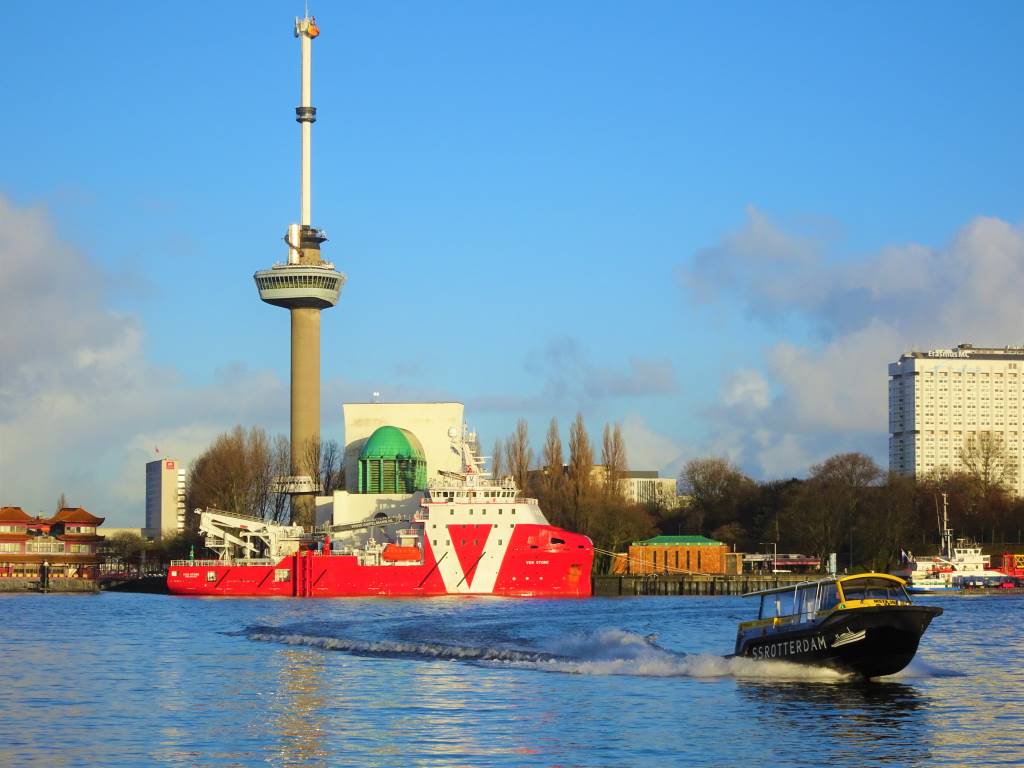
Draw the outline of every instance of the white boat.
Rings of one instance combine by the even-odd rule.
[[[1001,579],[1007,576],[1000,571],[992,569],[989,555],[983,554],[981,546],[967,539],[961,538],[953,540],[953,533],[948,524],[947,494],[943,493],[942,548],[941,554],[925,559],[916,559],[912,553],[907,553],[905,565],[893,573],[907,580],[910,594],[925,594],[957,591],[961,589],[965,579]]]

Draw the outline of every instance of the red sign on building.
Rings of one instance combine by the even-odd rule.
[[[171,460],[168,460],[165,462],[165,466],[167,470],[171,470],[175,469],[175,461]]]

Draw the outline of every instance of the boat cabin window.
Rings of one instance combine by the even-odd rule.
[[[762,595],[759,618],[764,619],[793,615],[793,590],[788,590],[783,592],[778,592]]]
[[[902,585],[898,582],[880,578],[865,577],[847,580],[841,583],[845,600],[883,599],[911,602]]]
[[[800,587],[795,590],[794,601],[794,614],[799,615],[807,619],[813,618],[817,610],[818,585],[816,584]]]
[[[838,594],[835,583],[812,583],[762,595],[759,618],[764,619],[769,618],[797,616],[801,622],[813,620],[818,611],[829,609],[838,604]]]
[[[838,592],[835,582],[827,584],[822,584],[818,610],[827,610],[836,606],[839,602]]]

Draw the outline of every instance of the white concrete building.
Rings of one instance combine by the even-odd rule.
[[[172,536],[185,529],[186,510],[185,505],[185,467],[175,459],[166,458],[151,461],[146,463],[146,496],[145,519],[146,536],[158,539],[163,536]]]
[[[675,509],[685,505],[688,497],[678,495],[677,480],[671,477],[660,477],[657,470],[626,470],[619,481],[621,492],[627,501],[644,504],[657,503],[667,510]],[[591,475],[593,482],[600,484],[605,481],[605,469],[603,465],[593,465]],[[563,471],[568,472],[568,465],[563,465]]]
[[[911,476],[923,475],[946,468],[954,471],[962,469],[961,450],[967,441],[987,433],[1004,448],[1013,474],[1009,488],[1018,495],[1024,495],[1024,390],[1024,347],[983,348],[961,343],[957,348],[907,352],[889,366],[889,466],[892,471]]]
[[[666,478],[660,477],[658,471],[627,471],[622,483],[625,496],[631,502],[644,504],[651,503],[661,504],[665,509],[675,509],[682,505],[682,498],[678,493],[676,479],[671,477]]]
[[[374,515],[410,515],[417,510],[428,482],[444,472],[459,472],[463,471],[461,454],[453,448],[453,438],[462,435],[464,424],[464,406],[460,403],[347,403],[342,405],[344,418],[344,458],[346,489],[327,496],[316,496],[316,519],[318,524],[329,522],[339,525],[358,522]],[[398,477],[393,472],[401,473],[407,461],[409,474]]]

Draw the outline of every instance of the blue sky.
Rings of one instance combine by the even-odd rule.
[[[314,45],[313,222],[331,237],[323,252],[349,277],[340,305],[322,316],[324,435],[340,437],[339,403],[381,391],[385,399],[457,399],[489,445],[524,417],[538,445],[551,415],[565,427],[579,409],[595,434],[605,422],[623,422],[633,466],[673,472],[691,455],[727,454],[758,478],[793,475],[838,450],[863,450],[886,464],[885,364],[910,346],[1021,343],[1017,309],[989,294],[1024,270],[1021,240],[1022,8],[1018,3],[863,5],[647,2],[378,2],[313,4],[323,32]],[[285,256],[281,237],[298,208],[298,46],[290,27],[300,3],[203,4],[61,3],[4,7],[1,197],[4,207],[0,259],[19,276],[0,288],[8,374],[0,374],[1,502],[48,509],[60,491],[119,525],[140,517],[146,445],[187,458],[235,422],[287,430],[288,321],[286,312],[259,303],[250,275]],[[74,275],[38,280],[50,268]]]

